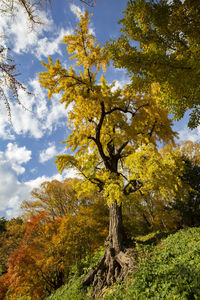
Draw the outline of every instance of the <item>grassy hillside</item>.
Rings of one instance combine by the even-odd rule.
[[[166,238],[158,240],[156,235],[138,239],[136,244],[138,256],[138,267],[137,271],[133,273],[123,282],[117,284],[103,292],[105,294],[97,299],[114,299],[119,300],[142,299],[200,299],[200,228],[189,228],[170,235]],[[73,300],[92,299],[91,294],[91,289],[87,290],[82,289],[81,284],[81,279],[90,267],[95,264],[102,252],[102,249],[95,257],[87,259],[75,268],[74,274],[69,282],[46,299],[57,300]]]

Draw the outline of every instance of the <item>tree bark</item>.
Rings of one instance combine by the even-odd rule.
[[[122,220],[122,209],[121,204],[119,207],[116,201],[110,205],[109,210],[109,235],[107,239],[107,240],[110,244],[109,246],[115,250],[116,254],[123,250],[123,244],[124,232]]]
[[[132,271],[135,269],[133,256],[135,250],[130,248],[125,250],[125,246],[126,238],[124,232],[122,220],[122,207],[117,205],[116,200],[109,208],[110,217],[109,224],[109,234],[105,244],[105,252],[103,256],[97,265],[89,271],[89,272],[82,281],[83,286],[93,285],[93,294],[95,298],[102,291],[104,287],[108,287],[118,280],[123,280],[131,270]]]

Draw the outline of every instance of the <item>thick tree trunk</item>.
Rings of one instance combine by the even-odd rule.
[[[105,244],[105,251],[104,255],[96,266],[90,270],[86,277],[82,281],[83,286],[93,285],[94,296],[98,295],[104,287],[108,287],[118,280],[122,280],[126,277],[128,273],[134,269],[134,265],[133,256],[134,249],[124,249],[125,242],[125,238],[122,220],[122,210],[121,206],[118,206],[116,201],[110,205],[109,212],[110,212],[109,233],[108,237]]]
[[[109,206],[109,235],[107,239],[107,240],[110,244],[109,246],[114,249],[115,249],[116,254],[123,250],[123,245],[124,233],[122,219],[122,207],[117,205],[117,202],[115,202]]]

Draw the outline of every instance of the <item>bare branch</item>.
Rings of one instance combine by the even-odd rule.
[[[95,1],[91,0],[79,0],[82,2],[91,7],[94,7],[96,3]]]

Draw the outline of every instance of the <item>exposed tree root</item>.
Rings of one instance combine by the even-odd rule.
[[[122,221],[122,213],[121,206],[118,206],[117,202],[114,202],[109,208],[110,215],[109,230],[109,234],[105,244],[106,249],[104,255],[96,266],[90,270],[83,280],[82,283],[83,286],[87,286],[91,285],[93,288],[93,294],[94,298],[100,295],[102,295],[102,291],[106,288],[112,285],[116,282],[123,280],[128,274],[136,269],[136,248],[125,248],[128,242],[126,236],[124,232]]]
[[[124,279],[128,274],[136,269],[135,256],[135,248],[128,248],[123,251],[116,253],[115,249],[108,246],[107,245],[104,255],[96,266],[92,268],[82,281],[82,286],[87,286],[91,285],[93,288],[93,296],[99,295],[103,289],[114,284],[117,281],[125,280]]]

